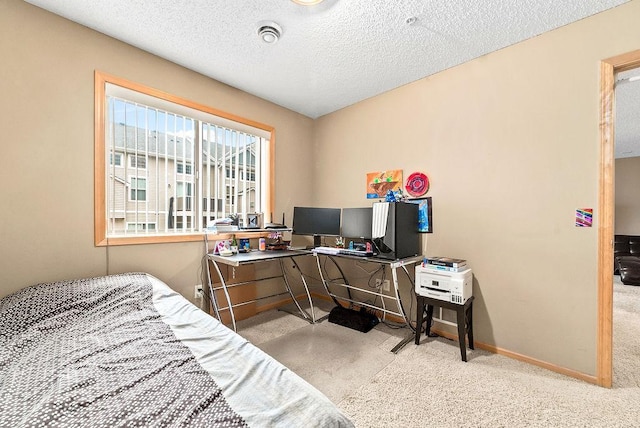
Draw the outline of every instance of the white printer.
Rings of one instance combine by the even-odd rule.
[[[419,265],[415,267],[415,291],[417,295],[433,298],[458,304],[464,304],[472,295],[472,270],[468,269],[457,272],[447,271],[434,268],[427,265]]]

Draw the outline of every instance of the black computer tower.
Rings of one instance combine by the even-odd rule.
[[[377,202],[373,204],[373,235],[374,251],[378,253],[378,257],[395,260],[420,254],[420,242],[418,228],[418,204],[399,202]]]

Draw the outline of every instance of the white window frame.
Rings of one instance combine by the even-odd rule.
[[[137,92],[143,99],[150,97],[162,104],[186,110],[199,112],[206,117],[214,116],[218,126],[232,126],[239,131],[262,135],[267,143],[263,145],[256,177],[264,184],[259,192],[261,211],[268,213],[272,212],[274,199],[274,162],[275,148],[273,127],[182,98],[171,94],[98,71],[95,71],[95,146],[94,181],[95,185],[94,216],[94,238],[96,246],[111,245],[195,241],[202,239],[203,230],[191,231],[187,233],[149,233],[120,236],[108,236],[107,231],[108,224],[107,207],[107,185],[110,173],[107,152],[106,135],[108,131],[106,124],[106,103],[107,87]],[[202,202],[202,179],[193,186],[192,203],[199,207]],[[201,224],[210,213],[197,211],[192,221]],[[208,194],[208,199],[225,200],[222,195]],[[151,223],[143,216],[134,223]],[[198,169],[194,164],[192,171],[197,177]],[[150,184],[147,180],[147,200]],[[150,167],[148,158],[145,166]],[[237,202],[238,196],[234,195]],[[241,174],[236,173],[237,178]]]

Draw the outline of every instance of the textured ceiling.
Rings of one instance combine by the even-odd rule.
[[[235,87],[312,118],[318,117],[488,53],[624,3],[629,0],[327,0],[315,6],[302,6],[287,0],[26,0],[30,3]],[[264,44],[257,35],[258,24],[266,20],[275,21],[282,29],[282,36],[276,44]],[[412,24],[407,23],[408,18],[416,18]]]

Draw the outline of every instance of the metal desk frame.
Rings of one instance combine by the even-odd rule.
[[[221,285],[215,288],[211,276],[207,271],[208,285],[212,304],[215,315],[220,321],[220,311],[228,310],[231,318],[233,330],[237,331],[236,319],[233,308],[252,303],[264,299],[288,294],[297,307],[299,314],[293,313],[312,324],[316,322],[315,314],[312,300],[307,283],[302,273],[301,278],[310,306],[311,315],[301,307],[291,289],[284,263],[284,259],[289,258],[297,270],[301,272],[295,257],[299,256],[310,255],[309,251],[295,250],[282,250],[264,251],[252,250],[246,253],[240,253],[229,256],[223,256],[212,254],[207,254],[207,261],[212,263],[219,277]],[[240,282],[232,284],[227,284],[220,269],[219,263],[235,267],[245,265],[278,260],[281,273],[277,275]],[[233,287],[282,277],[286,291],[261,297],[255,299],[237,303],[232,303],[228,289]],[[216,294],[217,290],[222,290],[226,301],[226,306],[220,306]]]
[[[374,257],[362,257],[337,254],[327,254],[314,252],[316,259],[318,269],[322,282],[327,293],[337,305],[340,305],[338,299],[346,301],[356,305],[373,309],[382,312],[382,318],[386,319],[387,313],[401,318],[412,332],[408,336],[400,341],[390,352],[396,353],[402,349],[405,345],[413,340],[415,336],[415,329],[412,325],[406,312],[399,293],[398,268],[402,269],[411,284],[411,297],[415,288],[415,280],[408,271],[407,266],[411,266],[422,261],[423,257],[422,255],[393,260]],[[389,267],[392,275],[393,291],[393,295],[387,295],[380,291],[373,291],[350,285],[342,269],[338,264],[337,259],[346,259],[370,263],[375,263]],[[321,265],[320,260],[323,256],[329,259],[337,268],[341,276],[342,282],[327,278]],[[350,292],[352,290],[356,290],[360,292],[378,297],[380,297],[380,306],[373,305],[365,302],[353,299]],[[342,287],[348,290],[349,297],[345,297],[339,296],[330,290],[330,285],[334,285]],[[394,301],[397,306],[397,310],[388,309],[384,299]]]

